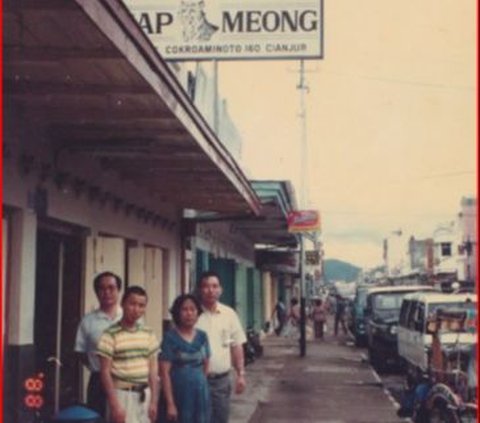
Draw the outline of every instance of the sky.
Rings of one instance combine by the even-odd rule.
[[[321,238],[326,258],[338,258],[366,268],[382,264],[382,240],[398,229],[417,238],[429,237],[438,224],[456,219],[462,196],[476,196],[477,147],[476,128],[476,0],[423,0],[419,2],[400,2],[392,0],[364,0],[360,2],[336,0],[324,2],[324,59],[305,61],[308,90],[307,98],[308,203],[306,207],[320,210],[322,222]],[[227,61],[219,63],[219,90],[228,102],[229,111],[242,135],[242,164],[249,178],[292,180],[298,197],[300,190],[300,152],[301,148],[299,79],[299,61]]]

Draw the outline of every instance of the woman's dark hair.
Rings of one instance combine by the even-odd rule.
[[[316,299],[315,302],[316,305],[318,306],[322,305],[322,300],[320,299]]]
[[[195,295],[191,294],[180,294],[174,301],[170,309],[171,316],[174,322],[177,327],[181,324],[180,317],[180,311],[185,301],[190,300],[193,302],[196,308],[199,316],[203,312],[199,301]]]
[[[106,277],[110,277],[114,278],[118,289],[120,291],[122,287],[122,279],[117,275],[112,272],[108,271],[106,271],[97,275],[94,279],[93,284],[95,293],[97,293],[98,294],[100,287],[101,280]]]
[[[295,298],[292,298],[290,302],[292,306],[293,305],[297,305],[298,303],[298,299],[294,297]]]
[[[122,297],[121,303],[123,304],[128,298],[130,295],[134,295],[134,294],[145,297],[148,301],[148,297],[146,292],[145,289],[139,286],[130,286],[128,287],[127,287]]]

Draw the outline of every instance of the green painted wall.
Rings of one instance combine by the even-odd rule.
[[[231,307],[235,308],[235,261],[231,259],[216,258],[210,257],[209,269],[217,273],[220,277],[223,291],[220,301],[225,304]]]
[[[194,274],[195,279],[192,283],[192,289],[196,289],[199,276],[204,272],[208,270],[209,270],[209,253],[205,251],[200,249],[196,249],[195,264],[196,264],[195,269],[195,276]]]
[[[260,271],[253,268],[248,268],[247,271],[247,327],[252,327],[258,331],[261,329],[264,323],[263,308],[263,288]]]
[[[253,282],[254,295],[253,300],[254,298],[254,328],[258,331],[260,331],[265,321],[263,316],[264,312],[263,307],[263,285],[260,271],[257,269],[253,269],[253,276],[254,284]]]
[[[249,325],[247,323],[248,319],[248,307],[247,286],[248,284],[247,269],[246,265],[238,264],[236,265],[235,280],[235,292],[236,310],[239,316],[241,322],[244,329]]]

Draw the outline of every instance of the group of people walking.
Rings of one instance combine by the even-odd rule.
[[[332,312],[334,315],[334,335],[338,336],[339,327],[341,327],[345,335],[347,331],[345,319],[346,306],[345,301],[340,295],[336,295],[334,301],[327,301],[319,298],[315,299],[310,309],[305,316],[310,319],[313,325],[315,339],[323,339],[324,337],[328,314]],[[293,335],[298,335],[300,324],[301,314],[300,305],[298,299],[294,297],[290,301],[290,307],[288,312],[281,298],[279,298],[272,314],[272,319],[275,318],[275,326],[274,331],[277,336],[283,335],[290,338]]]
[[[94,279],[94,289],[99,302],[99,308],[83,317],[77,332],[75,350],[91,372],[87,390],[87,405],[99,413],[109,423],[158,423],[171,421],[185,423],[227,423],[229,419],[230,396],[232,389],[230,376],[232,365],[235,371],[234,380],[234,391],[241,394],[246,388],[243,349],[246,338],[238,317],[233,309],[219,302],[222,291],[220,278],[215,272],[206,272],[199,277],[198,295],[182,294],[176,298],[170,310],[174,324],[172,329],[165,333],[160,344],[152,330],[142,323],[148,300],[147,292],[140,286],[129,286],[125,290],[118,306],[118,300],[122,285],[121,279],[112,272],[103,272]]]

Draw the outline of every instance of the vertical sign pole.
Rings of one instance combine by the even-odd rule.
[[[307,192],[306,187],[308,174],[307,159],[307,146],[306,121],[305,92],[307,88],[305,84],[305,78],[304,61],[303,58],[300,62],[300,79],[299,84],[297,87],[300,91],[300,108],[301,130],[301,191],[300,193],[301,197],[300,202],[303,209],[307,208]],[[301,277],[300,284],[300,342],[300,356],[303,357],[306,355],[306,302],[305,269],[305,242],[304,235],[301,233],[300,240],[300,273]]]
[[[301,276],[300,293],[300,341],[299,339],[300,347],[300,357],[305,357],[306,353],[306,311],[305,288],[305,258],[304,235],[300,233],[300,272]]]
[[[218,60],[214,59],[213,62],[213,86],[214,90],[213,95],[213,129],[218,138],[219,128],[219,122],[218,91],[219,93],[218,86]]]

